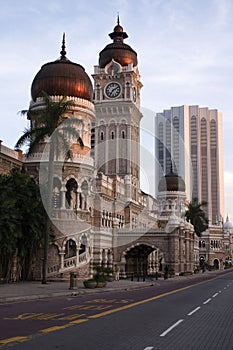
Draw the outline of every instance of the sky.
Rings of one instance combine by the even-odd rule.
[[[70,60],[81,64],[90,76],[93,72],[93,66],[98,64],[99,52],[111,41],[108,35],[114,29],[118,11],[120,16],[120,22],[129,37],[126,41],[138,54],[139,68],[143,86],[141,94],[141,106],[148,110],[146,128],[148,133],[153,132],[154,123],[153,118],[156,112],[160,112],[173,106],[188,105],[195,105],[217,109],[223,114],[224,171],[225,193],[225,212],[233,222],[233,100],[232,80],[233,74],[233,0],[227,0],[125,0],[103,1],[87,0],[46,1],[26,0],[9,0],[1,3],[0,22],[0,44],[1,48],[0,65],[1,126],[0,131],[0,138],[6,146],[13,148],[17,140],[27,125],[26,119],[17,113],[23,109],[28,109],[30,101],[30,91],[32,80],[43,64],[57,59],[60,55],[62,36],[65,31],[67,56]]]

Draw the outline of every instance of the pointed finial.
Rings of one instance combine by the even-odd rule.
[[[61,59],[67,58],[66,57],[65,42],[65,33],[63,33],[62,48],[61,53],[60,51],[61,57]]]
[[[117,14],[117,25],[120,25],[119,12]]]
[[[170,173],[173,173],[173,167],[172,160],[171,160]]]

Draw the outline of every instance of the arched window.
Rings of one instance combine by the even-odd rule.
[[[125,139],[125,130],[122,130],[121,135],[122,133],[122,138]]]
[[[66,242],[65,249],[65,259],[70,258],[74,256],[76,256],[76,244],[74,240],[70,239]]]
[[[103,141],[104,139],[104,132],[102,130],[100,133],[100,140]]]
[[[111,139],[114,139],[115,137],[114,131],[112,131],[111,134]]]
[[[77,190],[78,186],[76,180],[72,178],[70,179],[69,179],[66,185],[67,190],[66,194],[66,198],[68,205],[69,208],[72,209],[77,209]]]
[[[54,178],[53,183],[53,206],[55,209],[60,208],[61,204],[61,191],[60,193],[61,187],[61,183],[59,179],[58,178]]]
[[[88,244],[86,235],[82,236],[81,239],[79,253],[80,254],[84,253],[87,249],[87,244]]]
[[[81,204],[80,208],[86,210],[88,207],[88,184],[86,180],[82,183],[81,187],[81,191],[82,191],[81,195],[82,197]]]

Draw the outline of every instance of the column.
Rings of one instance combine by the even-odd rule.
[[[65,252],[63,251],[61,252],[59,252],[60,258],[60,268],[63,269],[64,269],[64,258]]]
[[[66,204],[66,189],[63,185],[62,187],[61,190],[61,209],[66,209],[65,202]]]

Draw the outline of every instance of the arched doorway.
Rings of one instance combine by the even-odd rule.
[[[132,273],[136,276],[140,277],[141,276],[145,276],[147,275],[148,267],[148,258],[149,254],[155,249],[150,246],[144,244],[140,244],[132,248],[126,253],[125,257],[126,261],[126,265],[125,270],[127,275],[132,274]]]
[[[205,257],[204,256],[200,256],[199,260],[200,262],[200,268],[203,269],[205,268]]]
[[[219,260],[218,259],[214,259],[214,269],[219,269]]]

